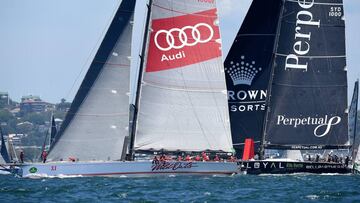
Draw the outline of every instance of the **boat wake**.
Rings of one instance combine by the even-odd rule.
[[[66,175],[60,174],[55,176],[51,176],[46,174],[30,174],[32,175],[27,175],[26,178],[35,179],[50,178],[57,178],[61,179],[70,178],[75,178],[84,177],[81,175]]]

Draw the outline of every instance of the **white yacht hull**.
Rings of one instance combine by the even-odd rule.
[[[0,165],[0,175],[6,175],[11,174],[10,171],[10,167],[7,165]]]
[[[230,175],[238,172],[238,167],[236,162],[196,162],[174,161],[168,161],[155,164],[149,161],[139,161],[125,162],[115,161],[113,162],[55,162],[42,164],[40,163],[19,165],[19,169],[16,173],[22,177],[48,177],[71,176],[143,176],[166,175],[190,174],[193,175]]]

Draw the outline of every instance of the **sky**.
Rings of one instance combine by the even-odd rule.
[[[64,97],[68,102],[72,100],[95,54],[119,4],[119,0],[26,0],[0,0],[0,91],[9,92],[10,97],[16,101],[20,101],[22,95],[39,95],[43,100],[55,103]],[[344,0],[346,24],[346,39],[349,94],[351,93],[354,81],[360,77],[360,54],[358,50],[360,46],[360,28],[359,24],[360,16],[360,0]],[[223,56],[225,58],[252,0],[217,0],[219,11]],[[135,67],[140,50],[140,43],[143,30],[143,22],[145,18],[145,0],[138,0],[136,8],[133,42],[132,56]]]

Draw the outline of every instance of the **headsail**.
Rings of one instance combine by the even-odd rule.
[[[2,161],[6,163],[10,163],[11,162],[8,152],[5,142],[5,141],[1,127],[0,128],[1,144],[0,155],[1,153],[0,160],[0,164]]]
[[[49,143],[50,145],[50,147],[53,142],[57,133],[57,128],[55,120],[54,115],[52,115],[51,122],[50,138],[50,143]]]
[[[57,131],[56,125],[54,117],[54,115],[51,115],[51,126],[48,132],[45,137],[41,150],[41,153],[39,159],[40,160],[42,159],[42,155],[41,155],[44,150],[49,150],[50,146],[51,148],[51,143],[54,141]]]
[[[48,157],[49,160],[53,160],[68,159],[68,157],[73,157],[83,161],[92,160],[116,160],[121,158],[123,149],[124,139],[128,135],[129,109],[129,96],[130,65],[131,45],[132,23],[135,4],[135,0],[122,0],[118,9],[87,73],[77,93],[69,111],[58,134],[55,139]]]
[[[285,0],[280,21],[276,54],[273,64],[273,76],[269,92],[269,107],[267,112],[264,141],[266,148],[309,149],[342,148],[349,147],[348,139],[347,89],[347,76],[345,52],[345,32],[344,13],[342,0],[321,0],[303,1]]]
[[[152,5],[151,30],[147,49],[146,64],[143,74],[139,101],[137,127],[135,142],[135,150],[156,151],[162,150],[169,151],[202,151],[207,150],[232,152],[226,93],[225,77],[221,57],[221,44],[216,5],[215,1],[181,0],[154,0]]]
[[[271,69],[271,60],[273,55],[274,43],[277,27],[279,15],[283,0],[254,0],[233,43],[224,63],[228,94],[229,112],[230,116],[232,137],[234,148],[237,149],[237,155],[240,156],[243,150],[243,143],[246,138],[253,138],[258,147],[262,137],[262,129],[265,112],[265,104]]]
[[[349,110],[349,140],[352,142],[350,143],[352,146],[352,152],[351,154],[354,160],[359,157],[357,156],[359,148],[360,142],[360,137],[356,135],[357,133],[357,121],[358,101],[359,87],[359,83],[358,79],[355,83],[354,90],[353,94],[352,99]]]

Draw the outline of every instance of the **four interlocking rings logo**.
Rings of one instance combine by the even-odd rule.
[[[184,47],[185,46],[193,46],[199,43],[206,43],[210,41],[213,37],[214,33],[214,31],[211,26],[205,23],[198,23],[197,25],[193,26],[186,26],[180,29],[181,28],[173,28],[169,30],[160,30],[156,33],[154,38],[155,44],[157,48],[163,51],[168,51],[172,49],[180,49]],[[205,39],[201,39],[201,34],[198,28],[202,26],[205,27],[210,31],[210,35]],[[158,40],[159,35],[163,33],[166,35],[166,40],[167,46],[165,47],[160,46]],[[181,43],[181,45],[175,45],[175,36],[173,35],[174,31],[178,33],[178,37]],[[193,42],[190,42],[189,38],[185,32],[187,29],[191,30],[191,35]]]

